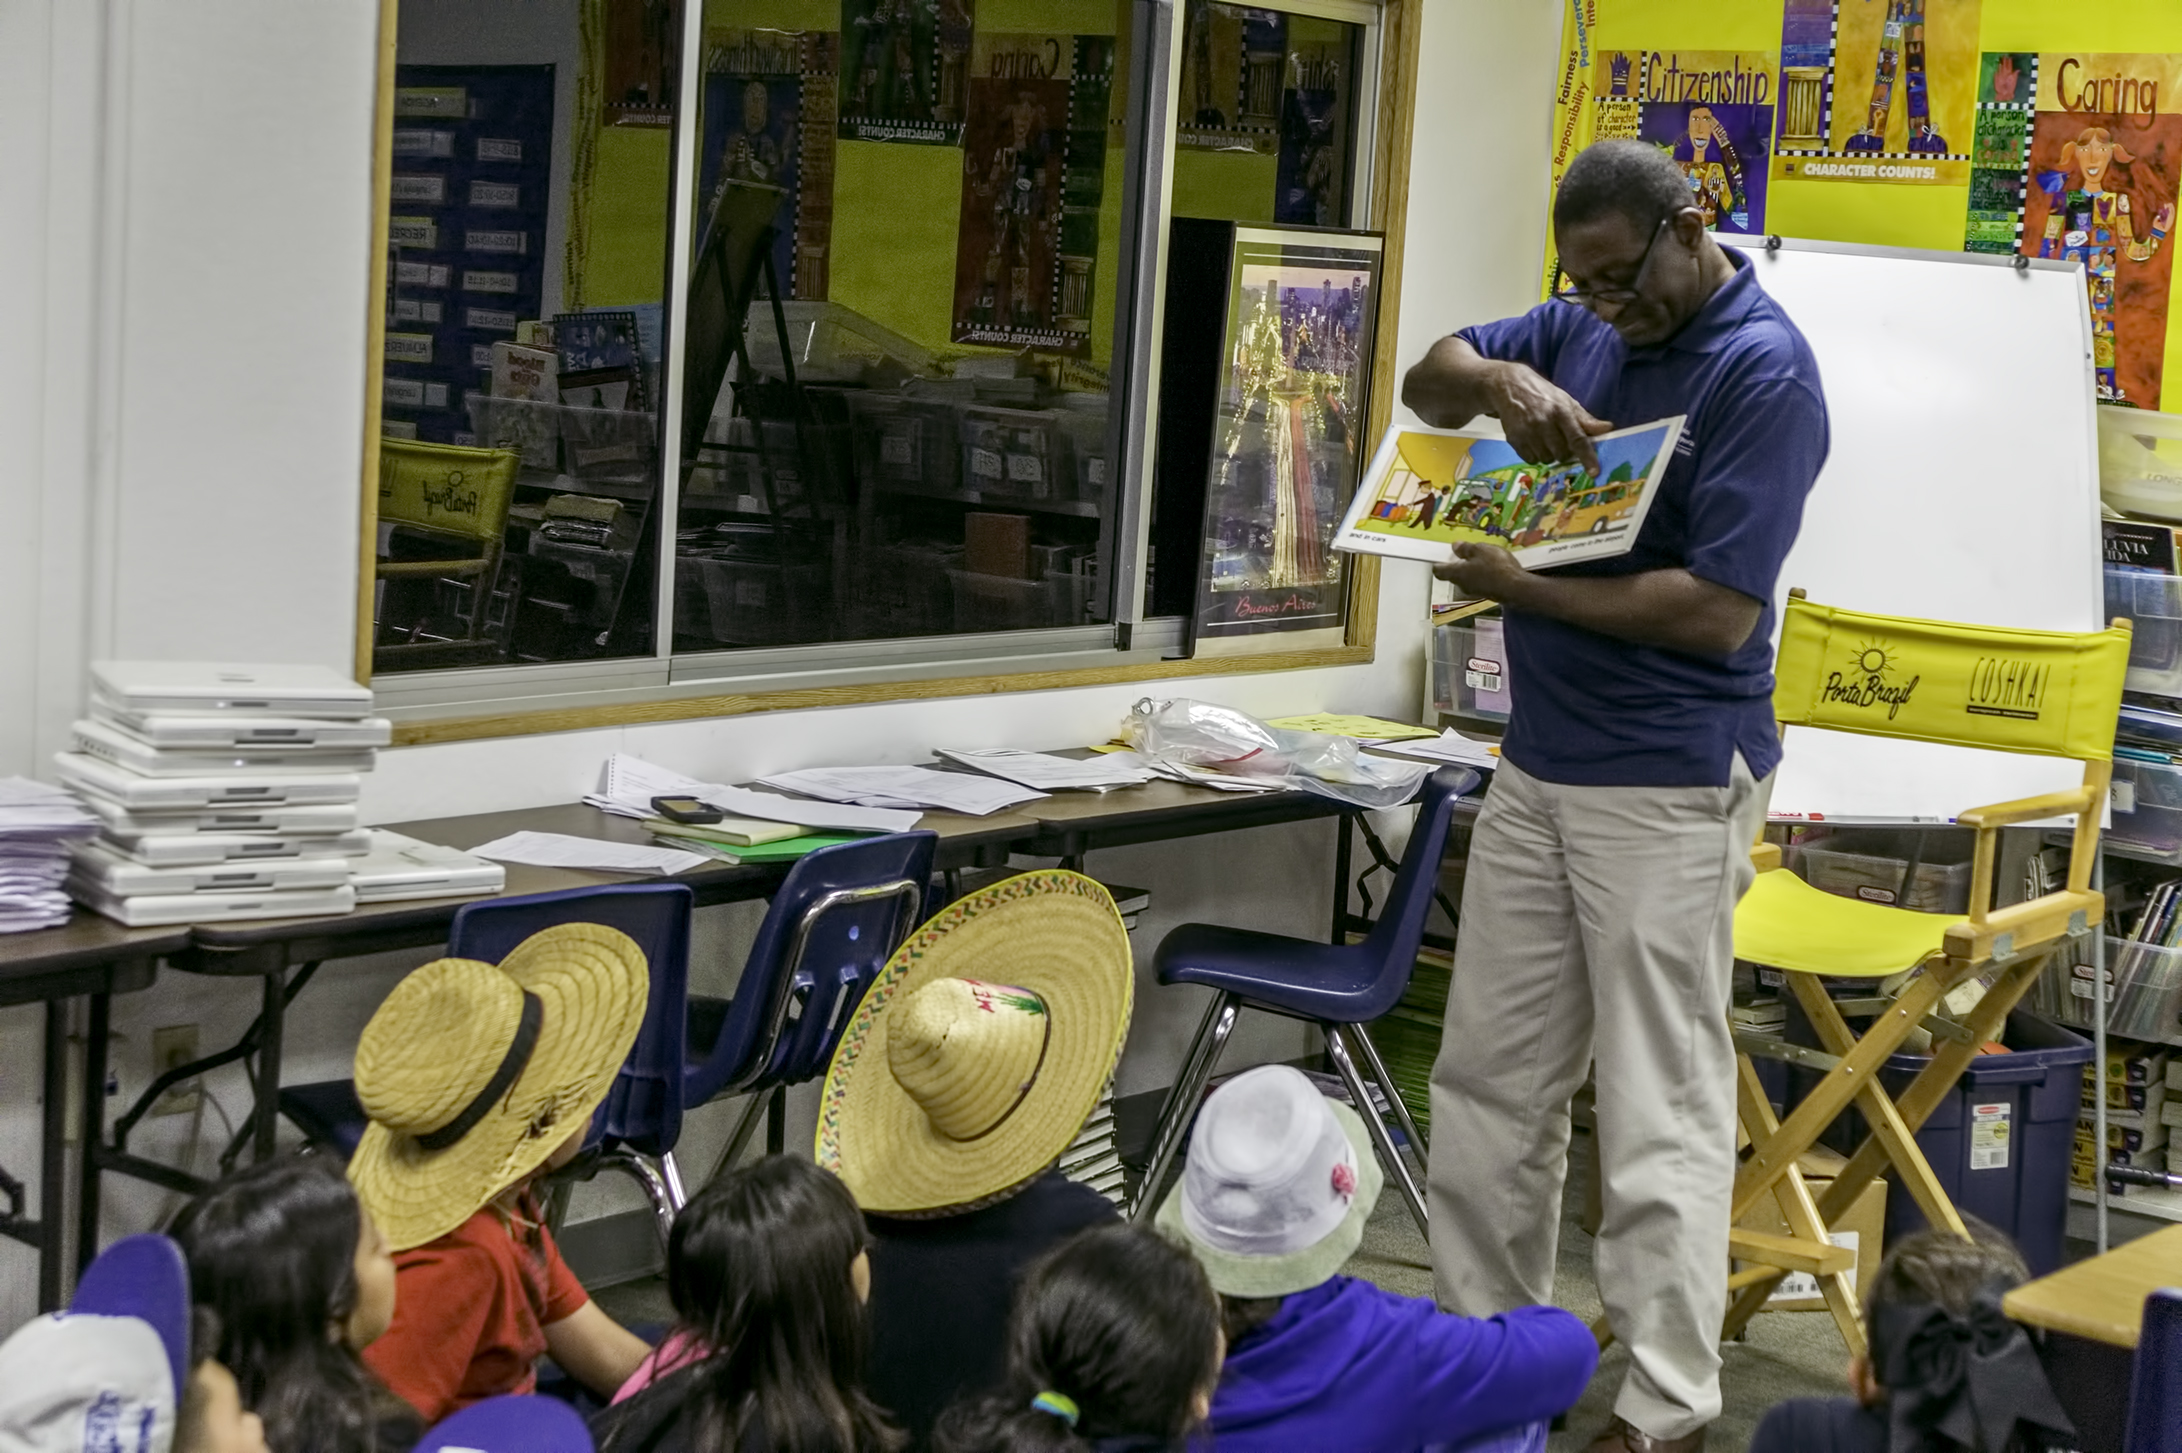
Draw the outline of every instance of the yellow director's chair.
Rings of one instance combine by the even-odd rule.
[[[2077,759],[2085,765],[2080,788],[1961,812],[1956,821],[1977,831],[1967,917],[1911,911],[1828,895],[1781,868],[1779,848],[1761,843],[1753,852],[1759,875],[1736,911],[1736,957],[1779,969],[1822,1043],[1820,1052],[1785,1043],[1779,1035],[1736,1030],[1739,1116],[1750,1145],[1734,1187],[1732,1255],[1745,1266],[1733,1275],[1725,1336],[1737,1334],[1789,1270],[1812,1273],[1852,1353],[1866,1349],[1848,1249],[1832,1246],[1825,1232],[1887,1164],[1931,1224],[1966,1236],[1961,1219],[1920,1150],[1914,1134],[1951,1090],[1981,1044],[1999,1037],[2005,1020],[2059,945],[2100,922],[2104,899],[2089,887],[2130,640],[2128,621],[2096,633],[2025,631],[1863,614],[1810,603],[1797,591],[1784,612],[1773,704],[1780,724]],[[1991,910],[1998,828],[2065,816],[2076,819],[2066,887],[2026,902]],[[1815,1200],[1796,1164],[1852,1102],[1871,1129],[1851,1159]],[[1754,1053],[1824,1071],[1824,1079],[1782,1120],[1775,1117],[1751,1059]],[[1898,1099],[1889,1098],[1876,1072],[1920,1025],[1932,1035],[1932,1059]],[[1832,998],[1821,979],[1905,980],[1896,996],[1843,1001]],[[1771,1193],[1791,1233],[1783,1237],[1745,1230],[1738,1224]],[[1859,1037],[1843,1015],[1872,1019]],[[1985,984],[1982,998],[1960,992],[1973,979]]]

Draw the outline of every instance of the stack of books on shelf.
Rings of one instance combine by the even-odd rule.
[[[2107,1152],[2103,1162],[2169,1173],[2182,1173],[2182,1156],[2174,1148],[2173,1127],[2182,1120],[2182,1060],[2173,1059],[2167,1046],[2110,1039],[2107,1060]],[[2095,1093],[2092,1075],[2085,1074],[2075,1140],[2072,1182],[2081,1189],[2092,1189],[2095,1170]],[[2109,1181],[2109,1192],[2116,1195],[2142,1194],[2146,1188]]]
[[[370,836],[357,827],[361,778],[390,739],[390,723],[373,715],[371,690],[326,667],[192,663],[93,662],[90,716],[74,725],[72,749],[54,758],[62,782],[82,796],[102,824],[98,840],[77,846],[67,888],[79,902],[131,927],[344,913],[354,909],[353,861],[371,850]]]

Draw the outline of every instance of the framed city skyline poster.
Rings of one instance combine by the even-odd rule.
[[[1296,227],[1266,227],[1177,219],[1170,255],[1168,319],[1155,525],[1162,552],[1154,592],[1160,608],[1187,616],[1194,644],[1343,627],[1347,616],[1348,564],[1332,545],[1359,479],[1379,295],[1383,240],[1375,233]],[[1182,569],[1183,539],[1190,540],[1193,570]]]

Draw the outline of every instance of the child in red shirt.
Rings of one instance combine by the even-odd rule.
[[[610,1397],[650,1350],[592,1303],[559,1254],[532,1190],[538,1179],[574,1159],[642,1021],[649,986],[644,956],[627,936],[599,925],[573,924],[534,934],[497,966],[449,958],[425,965],[398,985],[364,1031],[356,1059],[356,1090],[373,1122],[350,1165],[350,1178],[394,1249],[398,1291],[393,1323],[364,1356],[385,1383],[432,1422],[492,1396],[536,1391],[536,1358],[545,1354],[601,1398]]]

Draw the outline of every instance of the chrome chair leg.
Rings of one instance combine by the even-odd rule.
[[[1428,1215],[1423,1196],[1407,1165],[1394,1145],[1384,1120],[1375,1109],[1367,1088],[1350,1055],[1342,1026],[1328,1024],[1323,1026],[1332,1059],[1381,1155],[1397,1183],[1421,1234],[1429,1241]]]
[[[599,1159],[598,1170],[619,1170],[634,1179],[652,1206],[656,1229],[663,1249],[668,1245],[676,1210],[670,1196],[668,1182],[650,1158],[624,1147],[605,1152]]]
[[[672,1151],[668,1151],[659,1158],[659,1170],[668,1202],[676,1215],[687,1205],[688,1199],[676,1159]]]
[[[706,1183],[725,1173],[735,1165],[746,1148],[764,1113],[770,1097],[765,1091],[747,1095],[742,1112]]]
[[[1421,1171],[1428,1173],[1427,1148],[1408,1106],[1396,1092],[1395,1084],[1365,1026],[1348,1026],[1352,1047],[1363,1062],[1363,1067],[1384,1093]]]
[[[1206,1011],[1159,1118],[1153,1151],[1128,1212],[1130,1220],[1146,1220],[1154,1211],[1184,1130],[1196,1110],[1220,1053],[1240,1014],[1240,1001],[1234,993],[1220,992]]]

